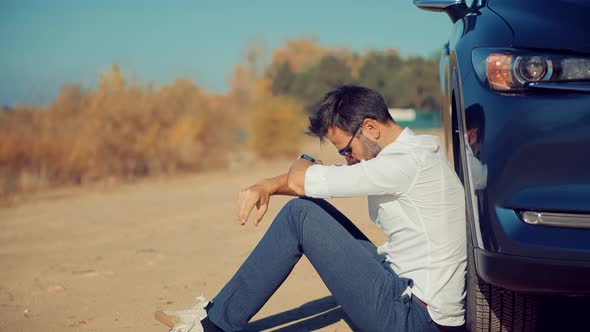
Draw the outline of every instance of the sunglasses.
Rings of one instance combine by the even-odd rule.
[[[353,135],[346,146],[338,151],[339,154],[346,157],[351,155],[351,149],[352,151],[351,144],[353,140],[357,135],[359,131],[362,127],[362,122],[355,131]]]

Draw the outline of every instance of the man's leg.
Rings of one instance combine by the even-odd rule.
[[[210,320],[225,331],[234,331],[242,329],[250,319],[266,302],[287,277],[302,255],[306,255],[332,294],[352,321],[360,328],[368,331],[413,330],[416,320],[424,319],[424,315],[418,315],[412,312],[420,308],[405,300],[400,296],[406,289],[409,280],[401,279],[382,264],[382,259],[376,253],[374,245],[342,214],[328,203],[322,200],[304,198],[291,200],[277,216],[260,242],[234,276],[213,300],[213,304],[208,313]],[[434,327],[426,322],[428,327]]]

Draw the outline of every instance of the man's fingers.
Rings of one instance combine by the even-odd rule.
[[[236,212],[237,218],[239,223],[243,224],[242,220],[243,218],[244,211],[246,208],[247,198],[245,190],[242,190],[239,195],[239,197],[237,203]]]
[[[239,221],[239,216],[241,208],[242,201],[243,199],[242,195],[243,191],[240,191],[238,195],[238,198],[236,202],[236,216],[238,219]]]
[[[261,204],[258,206],[258,210],[256,214],[255,220],[255,224],[257,227],[264,216],[268,209],[268,202],[267,202],[263,204]]]
[[[251,213],[252,210],[256,204],[256,201],[250,198],[245,200],[245,203],[239,214],[239,220],[242,225],[243,225],[247,222],[248,218]]]
[[[251,212],[255,205],[257,205],[260,197],[256,193],[249,190],[244,190],[240,195],[240,199],[238,210],[238,221],[243,225],[246,223]]]
[[[237,207],[237,213],[238,221],[243,225],[246,223],[255,206],[258,210],[256,214],[254,224],[258,225],[268,208],[269,195],[262,186],[255,185],[241,191],[238,198]]]

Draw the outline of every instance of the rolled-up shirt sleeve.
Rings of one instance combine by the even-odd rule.
[[[314,198],[327,198],[395,194],[406,191],[411,187],[418,171],[418,165],[415,159],[410,153],[401,152],[379,155],[375,158],[352,165],[314,165],[308,168],[305,175],[305,195]]]

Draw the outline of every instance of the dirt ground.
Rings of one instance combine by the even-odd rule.
[[[54,190],[0,208],[0,331],[168,331],[152,317],[156,309],[185,308],[191,306],[199,294],[212,298],[236,270],[251,251],[289,197],[273,197],[267,214],[259,228],[249,224],[240,226],[234,213],[238,191],[259,179],[285,172],[291,162],[286,161],[256,162],[233,169],[172,178],[144,180],[134,184]],[[254,318],[253,330],[309,331],[350,331],[349,325],[343,320],[344,316],[331,299],[328,291],[305,257],[296,267],[286,282]],[[331,201],[353,220],[377,245],[383,241],[380,231],[368,220],[366,198],[335,200]],[[306,144],[305,151],[320,157],[326,162],[341,162],[332,145]]]
[[[259,228],[249,224],[240,226],[234,213],[238,191],[259,179],[285,172],[290,161],[282,161],[246,163],[233,169],[165,179],[148,179],[132,184],[54,190],[11,203],[0,204],[0,331],[168,331],[152,317],[156,309],[186,308],[192,305],[196,296],[213,297],[244,261],[289,197],[273,197],[268,212]],[[308,261],[304,257],[285,283],[253,319],[249,329],[253,331],[351,331],[346,318],[330,297],[328,291]],[[573,298],[548,297],[539,316],[542,331],[578,331],[581,326],[587,326],[585,316],[590,306],[590,298]],[[382,244],[383,234],[368,220],[366,198],[331,200],[376,244]],[[319,157],[326,163],[342,163],[332,146],[308,143],[302,150]]]

